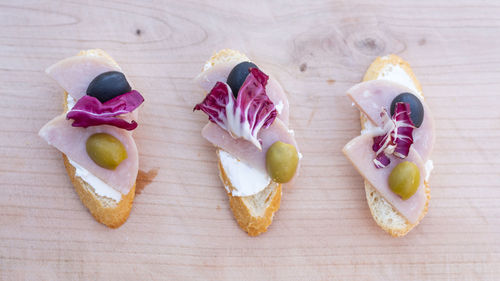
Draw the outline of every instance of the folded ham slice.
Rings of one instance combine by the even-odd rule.
[[[280,83],[274,78],[270,77],[266,86],[266,93],[271,101],[273,102],[278,112],[277,118],[279,118],[287,127],[289,124],[289,104],[288,99]]]
[[[415,149],[411,148],[407,158],[403,160],[390,155],[391,163],[386,167],[378,170],[373,163],[375,155],[372,149],[373,139],[371,135],[366,134],[356,137],[344,146],[343,152],[352,163],[361,175],[397,210],[412,224],[417,222],[425,207],[426,199],[424,180],[425,171],[424,162]],[[390,189],[388,181],[390,174],[395,166],[404,161],[410,161],[418,166],[420,173],[420,184],[415,194],[407,200],[403,200]]]
[[[202,136],[205,138],[215,146],[229,153],[254,168],[267,173],[266,166],[266,153],[268,149],[274,142],[279,141],[294,145],[299,152],[299,149],[293,136],[281,120],[276,119],[271,126],[265,129],[261,129],[257,137],[262,141],[262,150],[260,150],[250,142],[241,138],[235,139],[225,130],[219,127],[217,124],[210,122],[202,129]]]
[[[46,73],[52,78],[70,95],[76,100],[77,100],[86,95],[86,91],[91,81],[100,74],[110,71],[122,71],[113,61],[106,57],[88,54],[83,55],[79,55],[67,58],[56,63],[46,69]]]
[[[230,62],[225,62],[216,64],[212,66],[206,70],[202,71],[195,79],[196,84],[197,84],[207,93],[209,93],[218,81],[226,83],[230,72],[237,64],[242,61],[232,61]]]
[[[138,171],[138,153],[136,145],[131,135],[128,131],[111,126],[105,125],[84,128],[71,126],[72,121],[66,119],[65,114],[62,114],[50,121],[39,131],[39,135],[50,144],[62,152],[70,159],[78,164],[122,194],[127,194],[135,183]],[[127,152],[127,158],[114,170],[105,169],[95,164],[86,151],[86,142],[89,137],[96,133],[107,133],[117,138],[124,146]]]
[[[389,111],[392,100],[398,95],[405,92],[412,93],[411,90],[402,85],[384,80],[373,80],[357,84],[348,90],[348,96],[362,113],[366,115],[371,122],[377,126],[382,126],[382,119],[380,115],[383,107]],[[434,122],[430,109],[419,94],[413,92],[413,94],[419,98],[422,103],[424,110],[424,117],[422,125],[413,131],[414,142],[412,146],[418,153],[424,162],[428,160],[432,151],[435,136],[434,129]],[[371,144],[368,146],[371,148]]]
[[[226,83],[230,72],[240,61],[234,61],[230,62],[226,62],[217,64],[202,72],[195,78],[195,82],[206,92],[209,93],[218,81]],[[266,88],[266,94],[276,107],[278,112],[278,118],[282,120],[285,125],[288,126],[289,118],[289,103],[285,93],[278,81],[271,77],[270,76]]]
[[[86,95],[86,91],[91,81],[100,74],[109,71],[121,71],[121,68],[108,56],[98,51],[86,51],[88,52],[83,52],[76,56],[65,59],[58,62],[46,69],[46,73],[51,77],[69,94],[68,99],[68,112],[71,108],[82,96]],[[138,121],[138,108],[132,112],[119,116],[121,118],[130,122],[133,120]],[[134,85],[128,80],[130,86]],[[132,135],[132,130],[128,132]]]

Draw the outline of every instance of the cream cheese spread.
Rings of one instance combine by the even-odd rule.
[[[277,105],[275,105],[276,111],[277,109],[278,114],[281,114],[284,107],[283,101],[281,99]]]
[[[426,169],[425,177],[425,181],[428,182],[430,177],[431,171],[432,171],[434,167],[433,165],[433,161],[429,159],[425,163],[425,171]]]
[[[423,98],[422,94],[417,88],[413,80],[402,67],[398,65],[388,64],[383,68],[377,78],[378,79],[387,80],[401,84],[405,86],[410,89],[413,93],[417,94],[421,98]]]
[[[69,111],[73,108],[76,103],[76,101],[73,97],[68,94],[67,95],[67,103],[68,111]]]
[[[231,183],[233,189],[231,191],[231,187],[225,185],[226,190],[234,196],[250,196],[256,194],[264,189],[270,184],[271,180],[267,173],[261,171],[251,167],[225,151],[219,149],[218,154],[223,169],[227,177]]]
[[[80,178],[87,183],[94,189],[95,193],[101,196],[109,198],[117,202],[120,202],[122,195],[120,192],[114,189],[110,186],[97,177],[92,174],[87,170],[75,162],[68,158],[70,164],[75,167],[75,176]]]

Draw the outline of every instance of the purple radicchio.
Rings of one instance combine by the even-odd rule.
[[[269,77],[257,68],[251,68],[249,74],[240,89],[236,99],[232,93],[231,88],[225,83],[221,82],[217,82],[211,91],[205,98],[202,103],[196,105],[193,110],[201,110],[209,116],[209,120],[227,131],[235,138],[242,138],[249,141],[261,150],[261,144],[257,137],[260,129],[269,127],[274,121],[277,115],[277,111],[273,103],[266,94],[265,87]]]
[[[375,159],[373,160],[376,168],[383,168],[390,164],[390,160],[388,156],[392,154],[396,157],[403,159],[408,156],[410,147],[413,143],[413,131],[415,127],[410,117],[411,112],[409,103],[398,102],[396,105],[394,114],[391,119],[385,108],[381,114],[385,134],[373,137],[374,143],[372,148],[376,155]]]
[[[132,90],[132,91],[121,95],[102,103],[97,98],[86,95],[79,99],[66,116],[67,119],[71,119],[75,120],[72,124],[73,127],[82,127],[86,128],[90,126],[109,125],[128,130],[134,130],[138,125],[135,120],[129,122],[119,117],[119,115],[123,115],[131,112],[141,105],[144,101],[144,99],[138,91]]]

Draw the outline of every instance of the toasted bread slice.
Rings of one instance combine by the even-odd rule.
[[[267,187],[255,195],[242,197],[233,196],[230,192],[227,193],[231,209],[240,227],[251,236],[256,236],[266,231],[268,227],[272,222],[274,214],[279,208],[281,199],[282,189],[282,185],[272,181]],[[203,69],[206,70],[219,63],[237,61],[250,61],[248,57],[237,51],[229,49],[223,49],[215,54],[208,60]],[[219,159],[218,167],[221,180],[226,187],[230,190],[235,189],[227,176]],[[217,150],[217,155],[219,154]]]
[[[384,230],[394,237],[404,236],[421,221],[427,212],[430,199],[430,188],[428,183],[424,181],[425,191],[427,199],[424,210],[415,224],[412,224],[408,221],[384,199],[374,187],[365,180],[365,192],[369,207],[372,215],[377,224]],[[413,87],[422,94],[422,89],[420,83],[416,78],[408,63],[396,55],[391,55],[384,57],[378,57],[370,66],[365,74],[363,81],[379,79],[380,74],[392,71],[393,66],[399,66],[398,71],[404,71],[409,78],[408,81],[413,82]],[[361,114],[360,118],[362,130],[364,129],[364,125],[368,118],[363,114]],[[383,79],[390,80],[390,77],[384,77]],[[401,81],[393,81],[397,82]]]
[[[272,223],[274,213],[279,209],[282,191],[282,185],[274,182],[271,182],[267,187],[255,195],[243,197],[233,196],[228,192],[229,203],[235,217],[240,227],[244,230],[251,236],[256,236],[266,231],[268,226]],[[218,166],[222,182],[230,190],[234,189],[219,160]]]
[[[62,153],[63,159],[67,172],[74,187],[82,202],[88,209],[94,218],[99,222],[111,228],[118,228],[128,219],[132,206],[135,195],[135,183],[127,195],[122,195],[120,201],[118,202],[113,199],[99,195],[91,185],[76,175],[76,169],[69,161],[66,155]],[[77,55],[87,55],[102,56],[109,60],[118,67],[118,64],[107,54],[103,50],[95,49],[82,51]],[[63,104],[64,108],[64,112],[68,112],[68,103],[67,105],[68,95],[65,91]]]

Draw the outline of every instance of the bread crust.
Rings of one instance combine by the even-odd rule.
[[[282,184],[270,183],[271,184],[267,187],[275,189],[266,197],[264,204],[269,204],[265,209],[263,216],[256,216],[252,215],[250,207],[245,202],[244,197],[234,196],[228,191],[227,194],[230,206],[236,220],[241,228],[248,233],[249,236],[256,236],[267,231],[268,226],[271,224],[275,213],[279,208],[282,194]],[[235,189],[226,174],[219,159],[218,166],[221,180],[226,187],[229,187],[229,190]],[[261,191],[262,192],[266,192],[267,188]],[[271,186],[272,185],[278,186],[277,187]]]
[[[235,50],[229,49],[223,49],[213,54],[210,58],[205,64],[202,70],[204,71],[208,69],[217,64],[224,63],[224,62],[241,61],[250,61],[250,60],[247,56],[240,52]]]
[[[272,222],[275,211],[279,210],[282,192],[282,185],[277,183],[271,182],[269,186],[257,194],[250,196],[243,197],[233,196],[229,191],[227,194],[229,201],[230,207],[237,222],[241,229],[248,233],[249,236],[256,236],[267,231],[267,229]],[[213,55],[206,63],[203,69],[204,71],[219,63],[234,61],[250,61],[247,56],[235,50],[227,49],[223,49]],[[235,189],[227,176],[219,159],[218,163],[219,173],[222,182],[230,190]],[[255,213],[252,209],[249,202],[253,200],[257,201],[266,206],[261,215],[251,214]]]
[[[406,219],[383,198],[380,194],[366,179],[364,182],[365,188],[365,192],[370,211],[376,223],[385,231],[394,237],[400,237],[404,236],[412,229],[420,223],[420,222],[425,216],[427,214],[430,200],[430,187],[428,182],[424,181],[426,200],[425,207],[416,223],[412,224]],[[378,57],[369,67],[364,76],[363,81],[376,80],[383,69],[386,65],[397,65],[404,69],[406,73],[410,76],[418,91],[422,92],[421,84],[419,82],[416,78],[408,63],[398,56],[392,54],[384,57]],[[391,216],[398,220],[402,221],[404,223],[395,224],[389,223],[379,214],[387,212],[392,212]],[[360,115],[361,128],[364,129],[364,125],[368,118],[362,113]],[[393,221],[393,218],[388,221]],[[380,200],[383,202],[378,202]]]
[[[121,199],[119,202],[109,198],[98,195],[93,187],[76,175],[76,168],[72,165],[70,163],[67,156],[62,152],[62,157],[69,177],[74,187],[82,202],[87,208],[95,219],[99,222],[111,228],[119,228],[128,218],[132,207],[135,194],[135,189],[136,185],[134,184],[127,195],[122,194]],[[109,60],[118,67],[118,64],[106,53],[102,50],[98,49],[93,49],[89,50],[84,50],[79,52],[78,55],[86,55],[103,56]],[[68,93],[64,92],[64,98],[63,102],[64,112],[68,111],[67,101]]]
[[[420,83],[417,79],[412,70],[408,62],[404,61],[401,57],[392,54],[382,57],[377,57],[372,63],[367,70],[363,78],[363,81],[376,80],[383,69],[387,65],[396,65],[401,67],[409,75],[416,87],[418,91],[422,92],[422,88]]]
[[[67,172],[72,183],[83,204],[85,205],[95,219],[99,222],[111,228],[119,228],[128,218],[132,207],[135,194],[135,183],[127,195],[122,195],[121,200],[117,202],[111,199],[96,194],[94,188],[82,179],[75,175],[76,171],[75,167],[70,164],[66,155],[62,154],[63,159]]]

